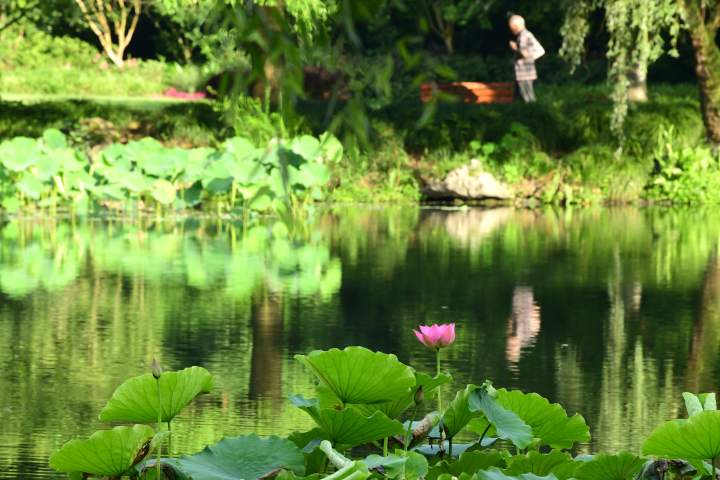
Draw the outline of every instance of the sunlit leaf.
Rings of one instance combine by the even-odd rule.
[[[468,385],[465,389],[457,393],[455,397],[446,408],[442,418],[443,428],[447,437],[451,439],[463,429],[473,417],[477,416],[476,410],[472,412],[469,405],[470,397],[477,388],[475,385]]]
[[[646,461],[630,453],[624,452],[616,455],[602,454],[595,457],[591,460],[580,464],[575,472],[575,476],[576,480],[634,480]]]
[[[122,475],[134,465],[140,462],[148,452],[150,443],[154,435],[153,429],[144,425],[135,425],[131,427],[121,426],[108,430],[96,432],[87,439],[83,440],[76,439],[69,442],[51,456],[50,461],[50,466],[57,471],[67,473],[79,472],[99,476],[118,477]]]
[[[476,475],[477,480],[558,480],[556,476],[552,474],[550,474],[543,476],[539,476],[531,473],[527,473],[515,475],[509,475],[496,468],[492,468],[494,469],[479,471]]]
[[[158,202],[164,205],[169,205],[173,203],[176,197],[176,193],[175,188],[172,183],[166,180],[161,179],[156,181],[153,185],[151,193],[154,199]]]
[[[351,346],[343,350],[335,349],[324,351],[314,351],[307,355],[296,355],[295,358],[309,368],[323,385],[332,390],[336,397],[344,403],[356,404],[367,403],[378,403],[392,401],[407,395],[415,384],[415,376],[411,368],[399,362],[394,355],[371,351],[363,347]]]
[[[371,455],[362,460],[370,470],[375,470],[382,471],[383,477],[393,479],[398,477],[409,480],[420,478],[425,478],[428,472],[428,463],[426,457],[414,452],[407,452],[407,454],[400,450],[393,454],[384,457],[379,455]]]
[[[502,439],[510,440],[513,444],[519,448],[525,448],[532,443],[533,437],[531,426],[526,423],[518,414],[500,404],[497,397],[495,395],[497,391],[482,387],[474,390],[469,398],[469,407],[471,411],[483,412],[484,417],[494,428],[497,436]],[[487,429],[480,430],[478,425],[476,433],[483,434]]]
[[[294,405],[308,413],[324,433],[333,443],[348,446],[355,446],[398,435],[402,435],[405,431],[404,426],[396,420],[392,420],[379,411],[368,417],[353,407],[348,407],[340,410],[333,408],[321,408],[316,400],[307,400],[301,397],[296,396],[290,398]]]
[[[379,410],[391,418],[398,418],[403,413],[413,406],[415,401],[415,393],[418,387],[423,387],[424,398],[429,398],[438,387],[452,382],[452,376],[448,374],[442,373],[438,376],[432,377],[421,372],[415,372],[416,382],[415,386],[403,397],[391,402],[376,403],[368,404],[353,404],[353,406],[368,416]],[[340,285],[336,282],[334,292]],[[336,399],[333,394],[333,398]]]
[[[487,450],[483,451],[477,450],[462,453],[456,461],[450,461],[444,460],[434,465],[428,473],[427,480],[434,480],[442,474],[450,474],[455,477],[459,477],[462,473],[473,474],[480,470],[488,469],[492,467],[498,467],[504,464],[504,458],[502,453],[498,450]]]
[[[532,473],[538,475],[547,475],[552,473],[560,480],[564,480],[570,478],[574,473],[577,465],[569,454],[558,450],[554,450],[548,453],[543,453],[536,451],[532,451],[525,454],[516,455],[510,458],[507,462],[507,468],[504,470],[507,475],[516,475],[526,473]]]
[[[176,459],[168,459],[163,462],[182,474],[195,480],[255,480],[279,469],[289,470],[299,475],[303,475],[305,471],[304,457],[299,448],[291,441],[275,437],[261,438],[254,435],[226,438],[215,444],[207,447],[197,454]],[[152,468],[152,464],[148,464],[148,469]]]
[[[709,460],[720,457],[720,411],[700,411],[685,419],[673,420],[662,424],[655,428],[644,442],[642,450],[644,454],[670,459],[701,460]]]
[[[62,149],[67,147],[67,141],[65,135],[57,129],[48,129],[43,132],[42,140],[45,146],[50,149]]]
[[[558,404],[552,404],[545,398],[535,393],[524,393],[518,390],[508,391],[500,388],[497,392],[497,403],[516,414],[532,428],[532,433],[535,438],[539,439],[541,444],[562,449],[571,448],[575,442],[586,442],[590,440],[589,428],[580,414],[568,416],[564,408]]]
[[[149,373],[129,379],[117,388],[101,412],[100,421],[151,423],[158,421],[158,399],[157,380]],[[209,392],[213,385],[213,378],[207,370],[201,367],[194,366],[179,371],[163,373],[159,380],[162,417],[163,422],[170,421],[199,394]]]

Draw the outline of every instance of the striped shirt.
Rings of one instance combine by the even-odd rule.
[[[535,58],[542,48],[536,38],[529,30],[525,29],[518,34],[516,40],[518,47],[514,61],[515,75],[517,81],[533,80],[537,79],[537,74],[535,66]]]

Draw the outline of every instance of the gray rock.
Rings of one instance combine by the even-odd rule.
[[[513,198],[511,190],[505,183],[498,180],[491,174],[482,170],[479,160],[472,160],[470,164],[459,167],[451,171],[443,181],[429,181],[423,189],[423,194],[429,199],[447,199],[480,200],[493,199],[504,200]]]

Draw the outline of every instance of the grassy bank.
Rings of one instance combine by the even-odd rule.
[[[479,158],[484,168],[514,187],[518,201],[562,203],[657,201],[688,203],[712,203],[720,201],[720,169],[717,158],[702,146],[703,132],[694,86],[653,86],[649,103],[632,106],[622,145],[609,129],[611,105],[603,86],[540,86],[538,104],[487,105],[439,104],[432,121],[418,126],[424,107],[411,90],[388,107],[370,113],[370,140],[361,153],[351,154],[335,168],[328,192],[332,201],[418,201],[423,180],[444,176],[450,169]],[[61,129],[74,145],[90,150],[98,146],[151,136],[172,147],[214,146],[230,136],[269,137],[281,130],[290,135],[322,132],[325,106],[306,104],[302,109],[303,118],[298,127],[279,126],[279,118],[262,112],[257,106],[240,109],[233,118],[222,118],[212,103],[182,103],[150,98],[91,98],[83,100],[54,97],[11,97],[14,101],[3,101],[0,122],[0,139],[22,136],[39,137],[46,128]]]

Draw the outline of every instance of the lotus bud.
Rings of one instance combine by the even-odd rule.
[[[159,380],[163,372],[162,368],[157,360],[154,357],[151,366],[151,371],[154,378]]]
[[[414,401],[415,405],[421,405],[424,401],[424,391],[422,386],[419,386],[416,391],[414,397]]]

